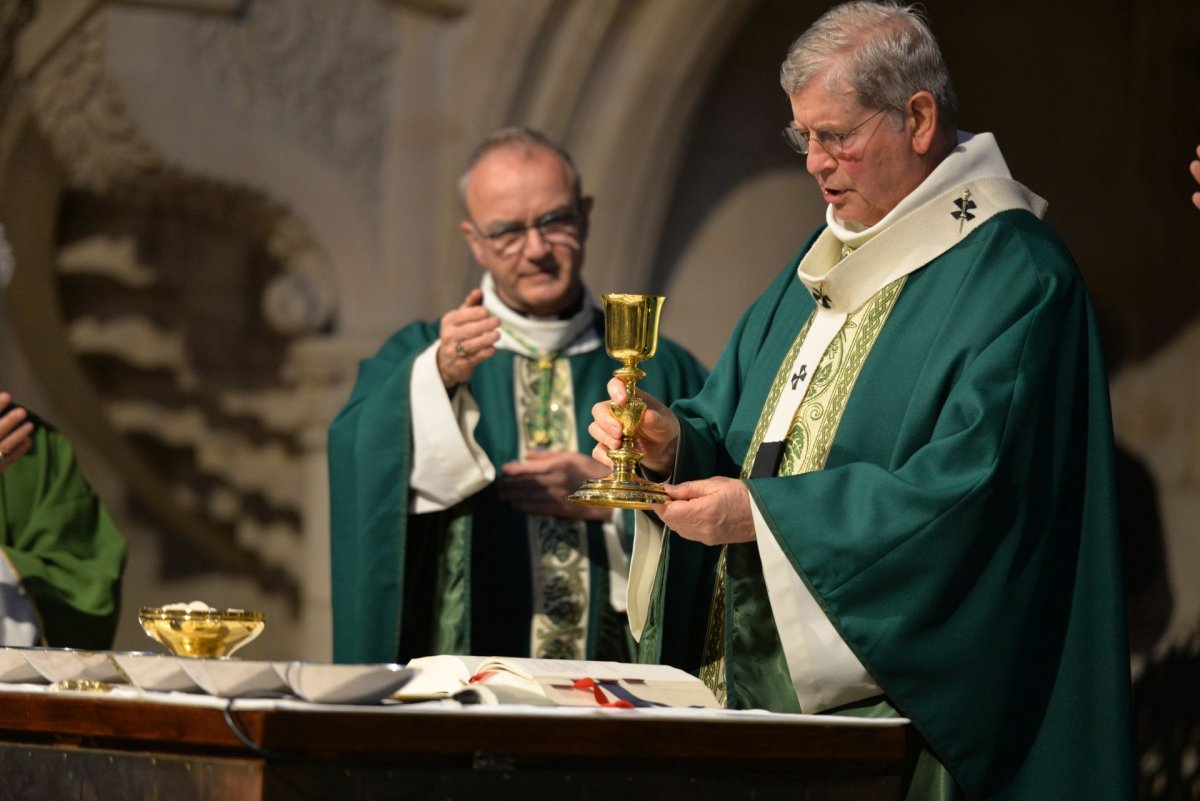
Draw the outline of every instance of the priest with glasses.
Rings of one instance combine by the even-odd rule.
[[[608,475],[608,469],[591,458],[586,426],[616,364],[604,351],[604,319],[581,275],[593,199],[583,194],[578,173],[567,152],[540,133],[526,128],[504,128],[487,137],[469,157],[459,187],[466,212],[460,231],[483,272],[481,285],[436,323],[414,322],[397,332],[374,357],[363,361],[351,398],[332,425],[329,434],[335,660],[375,663],[437,653],[632,661],[634,657],[625,614],[626,554],[632,535],[631,513],[567,503],[566,499],[584,480]],[[706,371],[691,355],[664,337],[644,385],[661,398],[682,398],[700,389]]]
[[[784,137],[801,156],[828,206],[825,223],[743,316],[701,393],[668,408],[651,397],[639,435],[644,467],[668,476],[670,502],[655,518],[639,517],[630,572],[629,622],[647,649],[656,639],[689,637],[663,613],[687,602],[708,622],[701,675],[730,707],[909,719],[924,744],[909,799],[1128,799],[1134,796],[1129,678],[1107,383],[1093,308],[1067,248],[1042,220],[1047,203],[1012,178],[994,136],[957,131],[955,96],[937,42],[912,7],[856,1],[831,9],[793,43],[780,72],[793,117]],[[691,548],[719,555],[714,592],[683,572],[658,568]],[[605,402],[594,407],[598,459],[620,439],[620,426]],[[610,382],[613,400],[624,401],[623,386]]]

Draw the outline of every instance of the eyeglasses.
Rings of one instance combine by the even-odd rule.
[[[577,209],[550,212],[540,217],[527,226],[517,223],[503,224],[495,229],[485,233],[471,221],[471,226],[480,238],[487,240],[497,255],[504,257],[514,257],[523,251],[531,229],[535,229],[546,243],[552,245],[565,245],[578,247],[582,220],[581,212]]]
[[[844,133],[836,133],[829,131],[818,131],[813,134],[806,133],[790,125],[780,133],[791,149],[800,155],[807,156],[809,151],[809,143],[810,137],[815,138],[817,142],[828,155],[834,158],[840,157],[844,152],[846,140],[869,122],[887,109],[882,107],[865,120]]]

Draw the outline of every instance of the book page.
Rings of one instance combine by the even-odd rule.
[[[669,666],[582,660],[556,660],[506,657],[489,659],[479,665],[475,680],[487,686],[500,682],[507,688],[519,686],[520,680],[540,686],[540,692],[552,704],[566,706],[603,706],[592,687],[598,685],[607,704],[625,700],[636,705],[720,708],[719,702],[699,679],[681,670]],[[584,687],[574,686],[580,679],[590,679],[592,683]]]
[[[495,657],[484,660],[477,670],[502,669],[533,679],[577,679],[587,677],[595,679],[633,679],[690,683],[700,681],[686,672],[670,666],[602,661],[544,659],[516,657]]]
[[[696,677],[670,666],[598,661],[447,655],[436,655],[409,660],[407,666],[414,670],[415,676],[392,697],[399,700],[412,701],[453,697],[465,703],[489,704],[493,703],[592,707],[622,705],[721,708],[707,687]]]
[[[414,671],[414,676],[393,697],[400,700],[418,700],[447,697],[467,686],[481,664],[485,661],[483,657],[460,655],[437,655],[410,659],[406,666]]]

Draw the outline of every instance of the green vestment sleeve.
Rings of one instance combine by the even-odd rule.
[[[911,275],[853,386],[823,471],[749,480],[750,493],[787,557],[867,670],[972,798],[1124,799],[1133,797],[1129,680],[1113,476],[1113,447],[1106,378],[1090,303],[1071,257],[1046,226],[1024,211],[996,216],[936,260]],[[676,406],[683,422],[679,481],[715,473],[738,475],[772,379],[814,304],[791,268],[747,313],[702,394]],[[730,546],[725,654],[731,704],[755,704],[772,696],[770,632],[736,604],[769,613],[751,546]],[[757,650],[756,665],[738,657]]]
[[[69,441],[40,420],[35,423],[32,448],[0,476],[0,546],[13,565],[38,614],[48,646],[99,649],[111,648],[119,610],[120,584],[126,553],[126,542],[80,471]]]
[[[418,322],[405,328],[387,342],[376,356],[362,362],[352,395],[331,426],[329,440],[332,534],[331,554],[335,660],[342,662],[385,662],[394,660],[399,652],[404,571],[411,448],[409,385],[414,358],[436,337],[436,327]]]

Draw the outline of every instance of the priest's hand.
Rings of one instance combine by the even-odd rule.
[[[748,489],[742,481],[725,477],[714,477],[709,479],[687,482],[676,485],[663,485],[672,501],[656,511],[660,519],[681,536],[710,545],[746,542],[756,539]]]
[[[22,407],[10,406],[13,397],[8,392],[0,392],[0,409],[6,410],[0,417],[0,474],[5,471],[30,449],[32,444],[33,424],[28,418],[28,412]]]
[[[645,454],[640,465],[661,474],[668,475],[673,471],[679,433],[679,422],[673,413],[657,399],[639,389],[636,395],[647,404],[638,434],[634,441],[634,447]],[[605,401],[593,405],[593,422],[589,425],[588,432],[598,443],[593,452],[593,458],[611,467],[612,463],[607,451],[621,449],[623,432],[622,425],[615,415],[609,402]],[[620,379],[612,378],[606,386],[612,402],[621,406],[629,398],[624,384]]]
[[[448,389],[469,380],[476,366],[496,353],[495,343],[499,340],[499,319],[489,313],[483,305],[483,292],[475,288],[466,297],[462,305],[449,311],[441,318],[439,340],[436,356],[437,366],[443,382]]]
[[[525,460],[509,462],[503,465],[497,483],[497,497],[524,514],[604,521],[612,517],[612,509],[569,503],[566,497],[576,491],[585,480],[604,477],[610,473],[605,467],[586,455],[575,452],[529,451]]]

